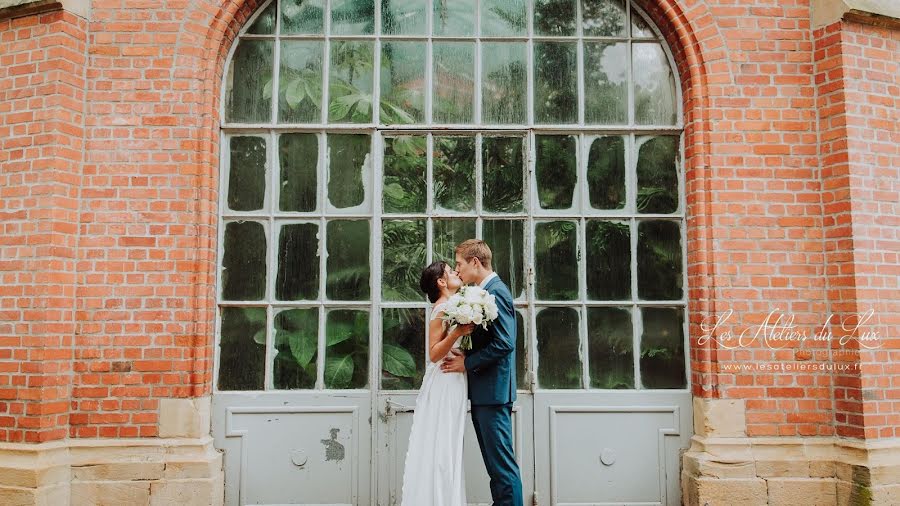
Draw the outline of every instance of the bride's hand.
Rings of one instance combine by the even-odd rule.
[[[453,331],[449,337],[455,339],[461,336],[470,335],[476,327],[476,325],[471,323],[469,324],[461,324],[456,327]]]

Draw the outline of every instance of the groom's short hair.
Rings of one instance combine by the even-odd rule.
[[[455,252],[461,255],[466,262],[467,262],[473,258],[478,258],[482,265],[487,268],[491,269],[492,252],[488,245],[483,240],[475,239],[470,239],[461,243],[456,247]]]

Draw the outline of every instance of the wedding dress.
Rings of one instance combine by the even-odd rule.
[[[422,385],[416,401],[403,478],[401,506],[466,506],[463,460],[463,443],[468,405],[467,400],[467,376],[463,373],[444,373],[440,368],[440,362],[431,362],[429,357]],[[442,310],[439,304],[432,311],[432,319]],[[462,336],[452,346],[458,349]]]

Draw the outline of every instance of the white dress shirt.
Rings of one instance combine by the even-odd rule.
[[[487,276],[479,283],[479,287],[483,289],[484,289],[489,282],[498,275],[494,272],[493,272]]]

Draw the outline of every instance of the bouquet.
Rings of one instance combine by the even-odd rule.
[[[442,318],[450,330],[461,324],[472,324],[480,325],[486,330],[489,323],[497,318],[498,311],[494,295],[490,294],[485,290],[477,286],[463,286],[458,292],[450,297],[444,307],[444,314]],[[460,344],[460,348],[466,350],[471,349],[471,337],[466,334]]]

